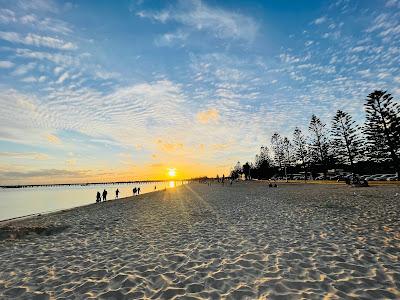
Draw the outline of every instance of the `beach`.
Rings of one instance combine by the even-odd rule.
[[[400,186],[374,186],[366,188],[354,188],[343,185],[278,184],[278,188],[269,188],[266,182],[236,182],[232,185],[192,183],[174,188],[122,199],[84,206],[64,211],[6,223],[0,223],[0,299],[11,299],[230,299],[400,299]]]

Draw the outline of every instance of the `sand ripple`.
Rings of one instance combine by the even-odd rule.
[[[357,190],[341,186],[305,185],[287,185],[271,190],[261,183],[240,183],[232,186],[192,184],[174,189],[99,204],[13,223],[13,228],[24,228],[21,234],[0,242],[0,298],[9,299],[256,299],[400,299],[400,208],[399,187],[374,187]],[[25,234],[29,228],[64,228],[49,235]]]

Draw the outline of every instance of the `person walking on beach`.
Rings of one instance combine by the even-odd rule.
[[[133,189],[133,195],[136,195],[137,189],[135,186]]]
[[[154,190],[158,189],[157,188],[157,186],[155,184]]]
[[[118,199],[119,192],[118,187],[115,193],[116,193],[116,199]]]
[[[139,196],[140,192],[140,187],[138,187],[137,189],[137,193]]]
[[[96,199],[96,203],[102,202],[101,201],[101,195],[99,191],[97,191]]]
[[[103,196],[103,201],[106,201],[107,195],[107,191],[104,189],[102,196]]]
[[[223,173],[222,180],[222,185],[224,186],[225,177]]]

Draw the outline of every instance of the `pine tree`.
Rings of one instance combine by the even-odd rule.
[[[363,131],[367,139],[367,152],[369,157],[378,160],[384,160],[391,159],[398,175],[400,171],[400,105],[394,101],[392,95],[384,91],[379,91],[377,90],[368,95],[365,103],[366,119],[364,126]]]
[[[315,162],[321,164],[324,168],[324,177],[326,178],[328,166],[329,156],[329,141],[325,123],[322,122],[317,116],[313,114],[309,126],[309,130],[311,134],[311,140],[309,145],[310,151],[311,156]]]
[[[307,169],[308,157],[307,140],[305,136],[303,134],[300,128],[296,127],[293,134],[293,143],[294,159],[299,162],[300,162],[304,169],[305,181],[307,180]]]
[[[332,127],[331,131],[332,135],[332,144],[334,148],[335,157],[340,161],[344,163],[350,163],[352,171],[355,172],[354,167],[354,163],[360,158],[362,145],[360,137],[358,133],[359,129],[348,113],[338,110],[335,115],[332,122]]]
[[[283,140],[279,133],[275,132],[272,136],[271,139],[271,143],[272,149],[274,153],[274,159],[277,166],[281,169],[284,162],[284,149]]]
[[[260,149],[260,153],[256,155],[255,159],[255,163],[254,165],[255,171],[253,175],[258,175],[258,178],[265,178],[269,177],[269,176],[272,171],[272,161],[269,154],[269,150],[267,146],[262,146]]]

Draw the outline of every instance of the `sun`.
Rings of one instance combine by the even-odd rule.
[[[177,176],[176,175],[176,169],[174,168],[170,168],[172,169],[168,169],[168,176],[173,177]]]

